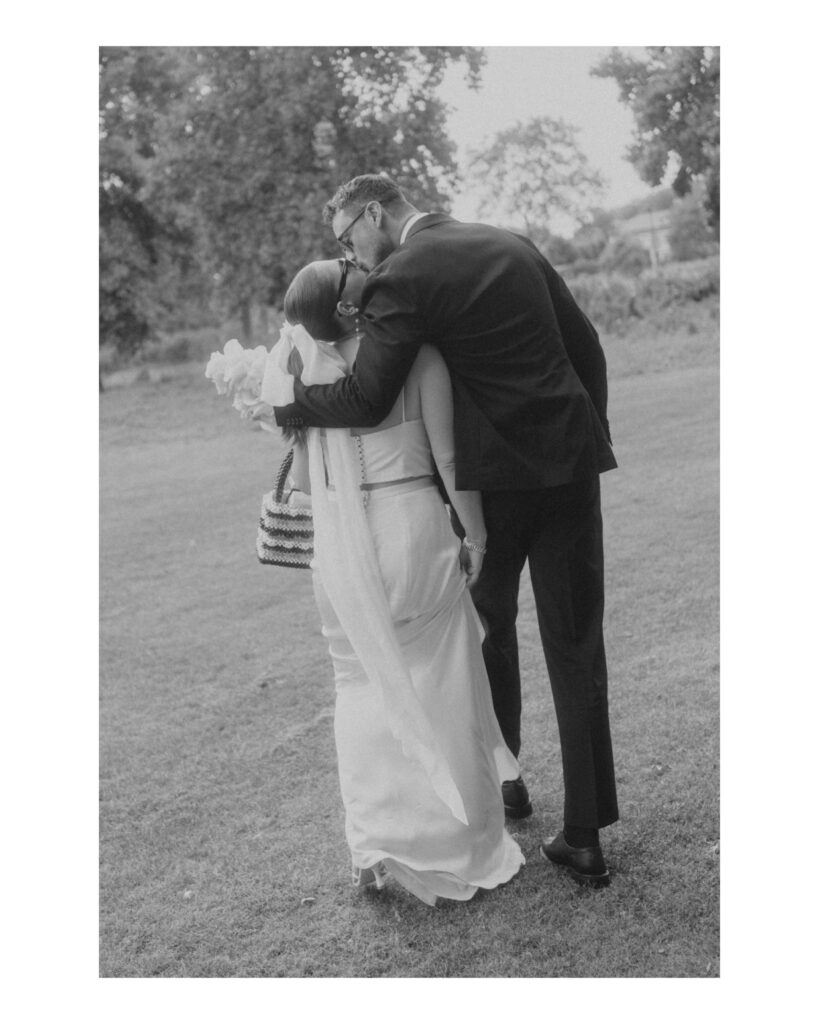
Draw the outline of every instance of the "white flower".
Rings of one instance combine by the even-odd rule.
[[[253,410],[259,403],[263,376],[268,354],[267,350],[262,344],[252,349],[246,349],[235,339],[230,339],[224,346],[222,353],[213,353],[205,369],[206,378],[212,380],[219,394],[229,394],[233,400],[233,405],[245,419],[249,417]]]
[[[228,389],[225,379],[226,363],[225,356],[221,353],[213,353],[206,367],[205,374],[206,378],[213,380],[219,394],[226,394]]]
[[[269,366],[271,354],[262,344],[252,349],[246,349],[234,338],[224,344],[222,352],[213,352],[205,370],[206,378],[212,380],[219,394],[227,394],[232,400],[232,404],[243,419],[254,419],[264,431],[279,433],[271,402],[262,400],[261,394],[265,371]]]

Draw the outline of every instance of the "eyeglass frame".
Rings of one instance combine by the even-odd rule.
[[[340,278],[338,292],[335,299],[334,308],[341,302],[346,285],[347,275],[349,270],[350,262],[345,258],[339,258],[340,270]]]
[[[345,238],[359,219],[363,216],[369,205],[369,201],[350,222],[338,237],[336,235],[336,240],[345,252],[355,252],[349,241],[345,241]]]

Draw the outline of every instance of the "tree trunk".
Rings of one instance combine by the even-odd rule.
[[[252,306],[249,298],[242,301],[240,309],[241,321],[241,326],[243,337],[243,342],[247,345],[251,343],[253,339],[252,310]]]
[[[262,344],[268,345],[270,341],[270,327],[269,308],[266,303],[262,303],[259,308],[259,324]]]

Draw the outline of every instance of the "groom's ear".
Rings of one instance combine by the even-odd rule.
[[[368,212],[372,218],[373,224],[375,228],[380,228],[381,226],[384,214],[384,209],[378,201],[373,200],[367,205]]]

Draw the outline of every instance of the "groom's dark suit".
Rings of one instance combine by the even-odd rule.
[[[353,373],[332,385],[305,387],[297,380],[293,405],[275,410],[279,425],[365,426],[379,423],[393,406],[422,342],[437,345],[451,372],[455,409],[456,479],[459,488],[482,490],[488,531],[487,554],[473,598],[487,628],[484,652],[500,725],[513,754],[519,754],[520,684],[515,626],[519,576],[528,557],[540,628],[554,699],[563,755],[566,825],[597,828],[618,819],[608,719],[606,663],[603,642],[603,556],[598,474],[617,466],[608,440],[606,362],[595,331],[558,274],[527,239],[507,231],[432,214],[414,223],[405,242],[369,274],[362,298],[366,326]]]

